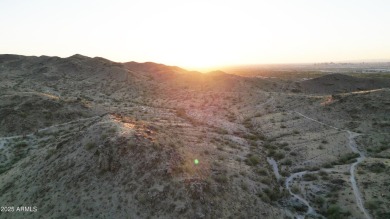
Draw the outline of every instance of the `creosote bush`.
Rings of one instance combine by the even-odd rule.
[[[220,175],[216,175],[214,178],[215,181],[222,184],[226,184],[228,182],[228,178],[227,176],[223,174],[218,174]]]
[[[251,155],[250,157],[246,159],[246,164],[250,166],[254,166],[260,163],[260,159],[259,157],[255,155]]]
[[[86,144],[85,147],[87,150],[90,150],[96,147],[96,143],[92,142],[90,142]]]
[[[15,148],[23,148],[29,145],[25,142],[23,141],[18,143],[15,145]]]

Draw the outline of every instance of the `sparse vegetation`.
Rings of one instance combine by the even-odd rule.
[[[281,151],[277,152],[274,154],[275,161],[276,160],[280,160],[284,158],[285,156],[285,154]]]
[[[86,144],[85,147],[87,150],[90,150],[96,147],[96,143],[94,142],[90,142]]]
[[[259,175],[266,176],[268,175],[268,173],[266,169],[262,168],[258,168],[257,170],[256,168],[256,171]]]
[[[246,160],[247,161],[245,161],[247,165],[254,166],[255,166],[260,163],[260,158],[258,156],[254,155],[250,155]]]
[[[344,214],[342,212],[341,208],[338,206],[332,205],[334,206],[330,206],[326,212],[326,216],[331,219],[339,219],[344,218]]]
[[[226,175],[220,174],[221,175],[216,175],[214,178],[215,181],[222,184],[226,184],[228,181],[228,177]]]
[[[316,70],[312,72],[262,71],[270,79],[233,76],[222,73],[203,75],[178,68],[150,63],[116,63],[101,59],[75,56],[67,58],[47,57],[18,57],[14,60],[0,56],[2,94],[0,104],[1,131],[0,148],[0,172],[1,202],[18,205],[17,200],[28,200],[42,204],[36,217],[123,218],[129,217],[150,218],[158,217],[177,218],[233,218],[294,217],[307,211],[306,205],[295,200],[289,193],[289,189],[307,201],[316,212],[327,218],[339,218],[364,217],[360,212],[348,212],[343,209],[358,209],[350,183],[351,164],[357,161],[359,153],[350,153],[351,142],[355,141],[357,150],[367,155],[355,168],[356,179],[366,207],[374,218],[387,218],[390,198],[387,194],[389,163],[383,157],[390,157],[388,132],[387,105],[388,88],[358,92],[357,85],[347,80],[349,76],[325,74]],[[354,138],[344,130],[363,132]],[[115,215],[110,211],[104,212],[100,209],[115,209]],[[59,198],[64,202],[59,206],[54,203]],[[69,209],[72,215],[65,214],[64,209]],[[7,74],[7,69],[13,69],[11,74]],[[293,215],[286,215],[287,208]],[[305,79],[324,76],[314,80]],[[363,89],[367,85],[359,82]],[[370,81],[371,86],[377,82]]]
[[[28,145],[26,142],[22,141],[23,142],[18,142],[15,146],[15,148],[19,149],[22,148],[29,146]]]
[[[282,164],[288,166],[292,165],[292,160],[288,159],[287,159],[283,161]]]
[[[334,165],[338,165],[347,164],[355,162],[357,157],[359,157],[359,154],[353,153],[350,153],[346,154],[341,157],[340,158],[337,162],[334,162]]]
[[[307,181],[311,181],[316,180],[319,178],[314,174],[306,174],[303,176],[303,180]]]
[[[46,160],[50,159],[49,158],[55,154],[56,150],[54,149],[49,149],[46,154],[45,159]]]

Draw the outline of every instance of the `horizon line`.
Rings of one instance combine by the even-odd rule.
[[[196,69],[195,71],[202,69],[208,69],[212,71],[221,68],[247,67],[265,66],[288,65],[310,65],[333,64],[353,64],[386,63],[390,63],[390,59],[385,59],[381,58],[375,59],[361,59],[355,60],[333,61],[307,62],[276,62],[264,63],[258,62],[260,63],[235,64],[219,65],[207,67],[194,67],[182,65],[172,64],[166,64],[161,62],[155,61],[138,61],[134,60],[124,61],[116,61],[112,59],[100,56],[93,56],[95,57],[85,55],[78,53],[69,56],[47,55],[26,55],[6,53],[1,55],[10,55],[30,57],[48,57],[69,58],[78,55],[90,58],[102,58],[112,62],[119,63],[126,63],[130,62],[143,63],[151,63],[160,64],[171,67],[176,67],[188,69]]]

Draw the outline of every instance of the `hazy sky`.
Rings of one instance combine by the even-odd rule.
[[[382,0],[239,0],[235,1],[221,0],[136,0],[130,1],[68,0],[64,1],[46,0],[0,0],[0,54],[6,53],[28,55],[47,55],[65,57],[78,53],[92,57],[99,56],[116,61],[151,61],[190,68],[224,65],[266,63],[320,62],[371,59],[390,59],[390,0]]]

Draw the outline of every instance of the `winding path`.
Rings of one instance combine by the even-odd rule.
[[[360,135],[360,134],[349,131],[346,132],[350,135],[348,137],[349,141],[349,145],[353,152],[358,153],[360,156],[355,163],[352,164],[350,168],[350,179],[355,197],[356,197],[357,204],[359,208],[364,214],[367,219],[371,218],[368,212],[365,208],[363,202],[362,196],[359,190],[355,177],[355,172],[356,166],[360,163],[366,158],[364,154],[360,151],[357,148],[356,142],[355,142],[354,138]]]
[[[295,173],[286,179],[285,184],[286,189],[287,189],[292,196],[299,200],[306,205],[308,209],[307,210],[305,214],[305,215],[299,215],[296,217],[301,218],[305,218],[306,215],[313,215],[319,217],[323,218],[323,216],[318,214],[314,209],[309,203],[309,202],[300,196],[296,194],[291,191],[290,183],[294,178],[299,177],[301,178],[304,175],[310,172],[306,171],[303,171],[301,172]]]
[[[321,218],[325,218],[323,216],[317,213],[314,209],[309,203],[309,202],[300,196],[292,192],[291,189],[290,184],[293,179],[298,177],[300,178],[304,175],[310,172],[306,171],[303,171],[301,172],[295,173],[288,177],[285,182],[285,186],[286,188],[292,196],[300,201],[305,205],[306,205],[308,209],[304,215],[297,215],[297,218],[301,219],[305,218],[306,215],[313,215]],[[271,157],[267,157],[267,160],[269,164],[273,167],[274,174],[278,181],[282,178],[281,177],[279,173],[277,162],[272,158]],[[314,173],[319,171],[313,171],[309,173]]]
[[[356,180],[355,173],[356,166],[360,163],[364,161],[365,157],[364,153],[358,150],[356,143],[354,139],[358,136],[360,135],[360,134],[346,130],[340,129],[336,127],[329,125],[295,111],[292,111],[303,117],[310,120],[331,128],[341,131],[346,131],[348,134],[348,138],[349,142],[348,144],[352,151],[359,154],[359,158],[357,158],[357,161],[352,164],[350,168],[350,179],[352,187],[356,200],[358,208],[361,210],[367,219],[371,219],[371,217],[368,212],[366,208],[364,206],[363,199],[360,191],[359,190]],[[299,175],[301,176],[309,172],[305,171],[301,171],[303,172],[296,173],[287,178],[286,183],[286,187],[292,195],[300,200],[307,206],[308,206],[308,210],[306,214],[313,213],[309,211],[313,210],[312,209],[307,201],[307,200],[304,199],[291,192],[291,190],[289,186],[289,182],[294,178]]]
[[[277,162],[271,157],[267,157],[267,161],[273,168],[273,170],[274,174],[278,181],[281,179],[281,176],[279,172]]]

